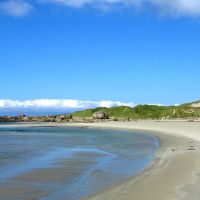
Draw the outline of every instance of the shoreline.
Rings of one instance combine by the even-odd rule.
[[[139,200],[176,200],[180,199],[187,200],[197,200],[200,195],[199,187],[200,185],[200,179],[198,175],[200,172],[199,165],[200,167],[200,123],[196,122],[189,123],[187,122],[173,122],[140,121],[138,122],[122,122],[76,123],[65,123],[61,124],[53,123],[25,124],[14,124],[0,125],[0,127],[28,127],[37,126],[64,127],[62,126],[71,127],[96,128],[103,128],[122,129],[140,131],[144,131],[152,134],[158,137],[161,141],[160,148],[156,154],[155,160],[152,165],[136,176],[128,178],[129,179],[106,190],[87,198],[89,200],[132,200],[133,198]]]
[[[140,122],[124,123],[116,124],[94,124],[88,127],[127,129],[138,131],[145,131],[159,138],[161,143],[158,151],[152,164],[136,176],[130,178],[122,183],[116,185],[106,190],[85,199],[90,200],[132,200],[133,198],[139,200],[176,200],[180,199],[189,200],[197,200],[200,193],[198,187],[200,184],[200,178],[198,175],[200,172],[199,168],[200,164],[199,158],[200,154],[200,145],[198,131],[200,132],[200,124],[196,124],[192,129],[192,122],[188,127],[188,122],[181,124],[183,128],[178,128],[175,122],[167,125],[168,127],[158,125],[157,122]],[[171,132],[173,128],[174,132]]]

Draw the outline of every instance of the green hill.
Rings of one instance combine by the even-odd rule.
[[[123,106],[108,108],[102,108],[88,109],[86,110],[73,113],[72,116],[74,118],[80,118],[87,119],[92,118],[93,114],[96,112],[100,111],[108,113],[110,119],[119,120],[127,120],[148,119],[174,119],[181,118],[179,119],[193,118],[200,117],[200,107],[194,107],[190,106],[194,103],[189,103],[187,104],[183,104],[179,106],[168,106],[148,105],[138,105],[134,108]]]
[[[133,108],[125,106],[112,107],[112,108],[99,107],[94,109],[89,109],[82,111],[75,112],[71,114],[63,115],[39,116],[18,116],[10,117],[8,116],[0,117],[0,122],[22,122],[20,121],[27,122],[66,122],[70,121],[74,122],[79,121],[86,121],[90,122],[95,121],[92,119],[105,119],[109,118],[109,120],[118,121],[135,120],[144,119],[154,119],[158,120],[163,119],[189,119],[191,120],[199,118],[200,120],[200,101],[190,103],[186,103],[178,106],[169,106],[147,105],[138,105]],[[103,118],[98,116],[104,116]]]

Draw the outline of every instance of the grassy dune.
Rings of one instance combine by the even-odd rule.
[[[95,112],[100,111],[107,112],[109,116],[109,118],[114,119],[125,119],[123,120],[132,119],[164,119],[191,118],[199,118],[200,116],[200,107],[192,107],[192,104],[188,103],[189,104],[183,104],[179,106],[168,106],[148,105],[139,105],[133,108],[129,107],[123,106],[108,108],[102,108],[88,109],[86,110],[73,113],[72,116],[75,118],[91,118]]]

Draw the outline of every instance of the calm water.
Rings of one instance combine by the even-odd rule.
[[[42,200],[75,200],[101,190],[126,179],[130,176],[135,175],[151,163],[155,152],[159,146],[159,140],[153,136],[134,132],[114,130],[106,130],[83,128],[64,128],[42,127],[36,127],[32,128],[0,128],[0,200],[12,200],[10,199],[21,200],[35,199]],[[6,193],[6,190],[14,192],[12,193]],[[20,190],[15,188],[20,186]]]

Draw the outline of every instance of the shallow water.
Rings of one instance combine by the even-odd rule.
[[[43,200],[76,200],[104,189],[129,177],[137,174],[150,164],[159,145],[158,139],[151,135],[147,134],[126,131],[83,128],[36,127],[30,128],[0,128],[0,200],[24,200],[32,199]]]

